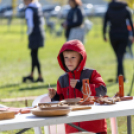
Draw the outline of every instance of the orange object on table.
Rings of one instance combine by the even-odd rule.
[[[20,108],[20,113],[23,114],[25,114],[30,113],[32,108],[22,108],[21,110]]]
[[[82,80],[83,90],[83,101],[90,101],[89,95],[90,96],[91,95],[91,91],[89,85],[89,79],[84,79]]]
[[[121,101],[133,100],[133,96],[126,96],[124,97],[120,97]]]
[[[94,104],[94,101],[79,101],[78,104],[81,105],[90,105]]]
[[[119,83],[119,95],[120,97],[124,97],[124,80],[123,75],[119,75],[118,79]]]

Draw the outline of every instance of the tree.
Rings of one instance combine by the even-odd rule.
[[[121,1],[126,2],[130,8],[134,9],[134,0],[118,0]],[[110,2],[112,0],[106,0],[104,1]]]
[[[18,0],[12,0],[12,2],[13,14],[17,13],[16,12],[16,9]]]
[[[134,0],[126,0],[127,3],[130,8],[134,9]]]
[[[65,5],[66,4],[68,0],[51,0],[54,2],[58,3],[62,5]]]

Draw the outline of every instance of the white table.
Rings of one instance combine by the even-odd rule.
[[[97,105],[92,106],[92,109],[88,110],[82,110],[71,112],[67,116],[47,117],[37,117],[31,114],[17,115],[16,116],[14,119],[8,120],[0,121],[0,131],[4,131],[9,130],[27,128],[38,127],[51,125],[56,124],[66,123],[77,122],[94,120],[113,117],[125,116],[134,115],[134,100],[132,100],[130,101],[117,102],[116,104],[112,105],[105,105],[101,106]]]

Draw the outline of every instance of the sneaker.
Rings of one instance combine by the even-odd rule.
[[[26,83],[28,81],[33,82],[33,77],[29,76],[25,77],[23,77],[23,83]]]
[[[39,78],[34,82],[44,82],[43,78]]]

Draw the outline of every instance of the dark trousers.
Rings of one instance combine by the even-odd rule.
[[[37,67],[39,75],[40,73],[41,75],[40,65],[38,57],[38,49],[32,49],[31,52],[32,66],[31,72],[34,72],[35,67]]]
[[[128,38],[118,38],[120,39],[116,38],[112,38],[112,36],[110,36],[110,38],[111,44],[116,56],[118,65],[117,66],[117,76],[116,80],[118,80],[118,77],[120,74],[124,76],[124,81],[125,79],[124,71],[123,64],[123,57],[125,53],[126,47],[128,42]]]

